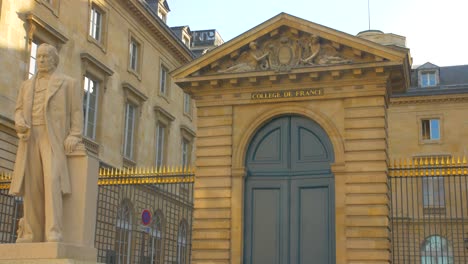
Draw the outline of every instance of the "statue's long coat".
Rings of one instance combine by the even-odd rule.
[[[69,136],[73,136],[81,138],[83,123],[83,115],[82,102],[83,91],[76,85],[76,81],[69,77],[58,73],[53,73],[50,78],[45,101],[45,121],[48,135],[52,150],[52,155],[51,160],[45,162],[51,162],[52,173],[58,174],[60,179],[62,193],[65,194],[71,193],[70,181],[66,155],[64,147],[65,139]],[[34,93],[34,88],[36,81],[36,75],[23,83],[20,89],[16,103],[15,118],[17,124],[19,120],[23,120],[26,125],[32,127],[31,118]],[[12,182],[10,189],[10,194],[20,196],[22,196],[24,191],[24,177],[27,160],[28,142],[28,133],[25,138],[19,140],[17,153]]]

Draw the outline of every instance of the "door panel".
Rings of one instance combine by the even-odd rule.
[[[287,119],[279,119],[273,121],[255,135],[251,143],[251,148],[248,153],[249,167],[249,171],[254,171],[260,175],[264,172],[269,176],[273,175],[272,172],[285,172],[288,170],[289,134],[289,123]]]
[[[324,130],[316,123],[308,119],[297,116],[285,116],[273,120],[258,131],[252,140],[246,158],[247,176],[245,182],[244,245],[244,264],[335,264],[334,231],[334,183],[329,164],[334,160],[332,145]]]
[[[287,252],[286,248],[288,231],[284,229],[283,224],[290,222],[287,218],[287,182],[279,180],[263,180],[261,181],[252,181],[246,187],[247,201],[252,201],[246,207],[246,236],[250,236],[246,241],[246,250],[245,255],[246,259],[246,263],[265,264],[274,264],[287,263]]]
[[[332,244],[333,235],[331,223],[333,223],[332,214],[333,206],[332,202],[333,198],[331,195],[333,186],[331,179],[301,179],[299,180],[293,180],[291,184],[291,210],[290,214],[291,220],[290,230],[291,244],[291,259],[290,263],[307,264],[314,259],[313,263],[322,264],[332,263],[334,248]]]

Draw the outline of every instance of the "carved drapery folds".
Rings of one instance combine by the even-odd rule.
[[[220,61],[219,66],[215,71],[219,73],[241,72],[254,71],[263,71],[272,70],[280,72],[289,71],[293,68],[320,66],[328,65],[352,63],[352,59],[346,57],[329,41],[323,39],[316,35],[301,32],[296,34],[291,33],[287,31],[282,32],[271,37],[251,42],[240,50],[240,55],[234,58],[230,57],[226,57]]]

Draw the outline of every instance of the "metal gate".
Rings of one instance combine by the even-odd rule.
[[[393,263],[451,264],[456,263],[464,264],[468,262],[468,169],[466,158],[432,157],[409,160],[395,161],[389,169],[389,181],[391,193],[391,234]]]
[[[99,172],[95,246],[98,250],[98,263],[128,263],[155,264],[170,263],[185,264],[190,263],[191,251],[191,236],[193,213],[193,193],[194,173],[191,169],[183,168],[163,168],[158,169],[150,168],[131,168],[127,169],[101,168]],[[0,243],[15,243],[17,222],[22,215],[22,200],[7,194],[11,175],[4,173],[0,173]]]

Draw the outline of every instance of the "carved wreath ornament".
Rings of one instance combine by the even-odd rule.
[[[288,71],[295,68],[336,64],[342,64],[351,63],[352,60],[344,57],[330,44],[323,41],[316,35],[305,34],[300,37],[295,37],[284,35],[269,39],[260,43],[256,41],[250,42],[247,49],[241,53],[237,59],[233,60],[229,60],[222,64],[221,69],[217,71],[221,73],[236,72],[241,72],[265,70]]]

